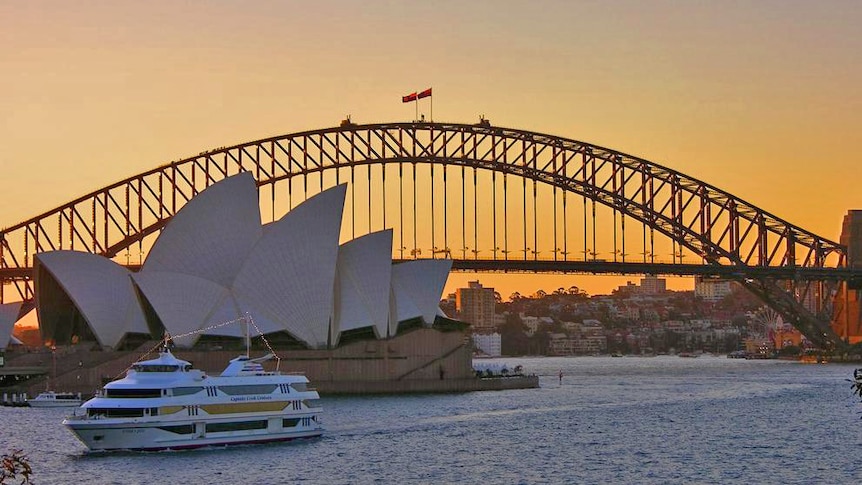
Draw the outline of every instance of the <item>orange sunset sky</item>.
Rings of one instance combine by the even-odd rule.
[[[496,125],[557,135],[602,145],[651,160],[710,183],[817,234],[837,241],[843,216],[849,208],[862,209],[862,161],[857,148],[862,116],[862,1],[528,1],[149,2],[103,1],[0,1],[0,226],[7,227],[123,178],[200,151],[276,135],[334,126],[349,113],[358,124],[413,119],[413,104],[401,104],[401,95],[434,86],[434,120],[473,123],[483,114]],[[505,296],[577,285],[592,294],[606,292],[633,277],[479,275],[479,279]],[[447,292],[477,275],[452,274]],[[692,279],[676,279],[670,287],[691,289]]]

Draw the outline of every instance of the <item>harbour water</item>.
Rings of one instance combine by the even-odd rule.
[[[495,360],[540,375],[541,389],[455,394],[324,398],[326,434],[322,438],[294,443],[155,453],[90,453],[59,423],[69,409],[0,408],[0,450],[23,449],[32,462],[35,484],[90,483],[94,484],[217,483],[270,484],[303,482],[308,484],[421,483],[793,483],[857,484],[862,478],[862,405],[849,388],[853,365],[810,365],[780,361],[750,361],[706,356],[694,359],[661,356],[651,357],[512,358]]]

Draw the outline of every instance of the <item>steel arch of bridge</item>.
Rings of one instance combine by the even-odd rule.
[[[334,172],[337,184],[343,171],[348,169],[353,187],[355,167],[381,165],[385,193],[386,165],[398,165],[400,179],[405,165],[413,174],[414,258],[416,249],[416,165],[431,164],[432,219],[434,211],[434,166],[443,166],[443,184],[449,167],[462,167],[461,224],[466,227],[464,169],[472,169],[474,206],[476,201],[477,170],[493,174],[493,258],[479,258],[476,244],[473,257],[467,257],[466,232],[462,232],[462,258],[453,257],[455,269],[473,270],[701,274],[733,277],[765,301],[818,345],[837,345],[841,341],[829,324],[832,297],[838,282],[857,276],[845,268],[846,248],[785,221],[711,185],[655,163],[617,151],[566,138],[494,126],[484,120],[477,124],[428,123],[424,122],[358,125],[347,122],[337,127],[280,136],[212,150],[150,170],[91,193],[0,232],[0,279],[14,284],[18,298],[32,299],[31,272],[33,254],[44,250],[71,249],[88,251],[112,258],[159,231],[186,202],[209,185],[241,171],[253,172],[260,187],[287,181],[290,191],[300,176],[307,195],[309,177],[317,174],[322,191],[325,172]],[[557,190],[561,193],[564,226],[567,192],[584,198],[584,259],[580,262],[558,247],[558,229],[554,228],[554,260],[539,260],[537,240],[530,258],[527,215],[528,197],[527,180],[533,184],[533,231],[536,240],[536,183],[554,188],[554,224],[558,224]],[[503,208],[506,212],[506,177],[513,176],[523,184],[523,258],[511,258],[506,235],[498,248],[498,174],[502,174]],[[596,259],[596,203],[612,210],[614,219],[614,262]],[[643,225],[643,261],[625,260],[626,217]],[[656,262],[653,247],[655,231],[669,239],[673,245],[671,264]],[[592,254],[588,246],[587,199],[592,205]],[[367,168],[369,220],[371,228],[371,168]],[[700,264],[683,264],[683,249],[700,260]],[[623,251],[617,251],[618,215],[622,225]],[[478,239],[478,209],[473,210],[474,239]],[[403,214],[398,257],[404,258]],[[444,189],[444,220],[449,211]],[[437,249],[432,222],[432,251]],[[453,255],[444,241],[444,253]],[[273,214],[276,193],[272,188]],[[509,219],[504,215],[503,232]]]

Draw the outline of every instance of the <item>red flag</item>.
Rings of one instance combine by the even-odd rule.
[[[429,88],[417,94],[417,99],[421,99],[432,95],[432,88]]]
[[[405,103],[418,100],[417,99],[417,94],[418,93],[414,92],[410,94],[402,97],[402,102]]]

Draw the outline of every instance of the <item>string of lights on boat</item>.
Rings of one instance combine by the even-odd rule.
[[[172,335],[166,333],[164,339],[151,348],[139,357],[135,362],[141,361],[161,347],[166,347],[169,341],[207,332],[219,328],[238,323],[245,323],[253,327],[259,333],[258,337],[263,341],[269,352],[273,355],[276,360],[276,371],[280,370],[280,364],[281,358],[273,348],[253,319],[249,313],[245,313],[244,315],[238,318],[180,334]],[[114,380],[118,379],[128,372],[134,366],[134,362],[115,376]]]

